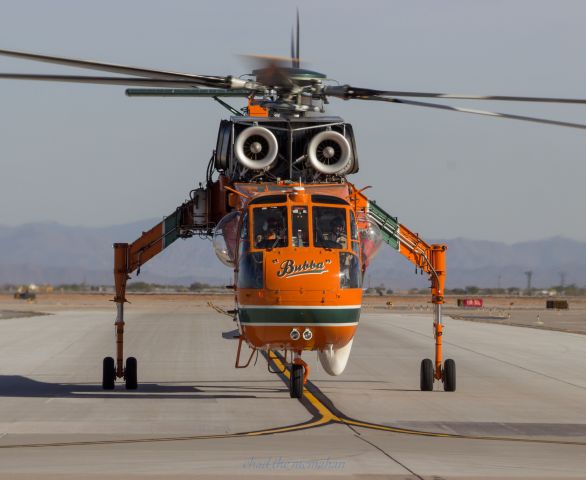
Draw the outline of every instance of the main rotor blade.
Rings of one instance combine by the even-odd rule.
[[[387,91],[354,87],[347,85],[342,86],[329,86],[325,88],[325,93],[329,95],[345,98],[362,98],[368,96],[414,97],[425,98],[459,99],[476,100],[508,101],[525,102],[552,103],[581,104],[586,104],[586,99],[556,98],[558,97],[537,97],[515,96],[493,95],[456,94],[442,93],[421,92],[403,91]]]
[[[246,89],[213,89],[191,88],[155,88],[151,89],[147,88],[131,88],[126,90],[126,95],[130,97],[200,97],[216,98],[219,97],[242,97],[246,98],[250,95],[250,91]]]
[[[245,88],[244,81],[230,77],[208,76],[175,72],[150,69],[114,64],[62,57],[44,55],[18,51],[4,50],[0,49],[0,55],[8,56],[30,60],[81,68],[104,71],[115,73],[147,77],[152,79],[173,80],[190,80],[198,85],[221,88]]]
[[[44,81],[97,84],[131,86],[154,87],[187,88],[192,87],[193,89],[197,88],[198,83],[186,80],[167,80],[144,78],[120,77],[79,76],[67,75],[22,74],[0,73],[0,80],[21,80]]]
[[[370,97],[357,97],[358,99],[375,101],[379,101],[417,106],[422,107],[439,109],[494,117],[525,121],[544,124],[582,129],[586,129],[586,124],[581,124],[552,120],[518,115],[480,110],[456,107],[444,105],[386,97],[368,96]]]

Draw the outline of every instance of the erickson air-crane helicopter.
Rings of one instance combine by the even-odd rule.
[[[178,239],[196,235],[211,238],[218,258],[234,270],[235,318],[238,326],[236,368],[248,367],[255,351],[282,351],[290,369],[290,395],[300,399],[310,369],[302,359],[303,351],[317,351],[319,361],[329,375],[340,375],[346,367],[359,321],[364,273],[384,240],[430,277],[436,360],[423,359],[420,370],[420,388],[425,391],[433,390],[434,381],[441,381],[446,391],[456,390],[456,362],[442,359],[442,309],[446,271],[446,244],[429,245],[364,195],[365,188],[358,188],[346,179],[360,168],[353,127],[341,118],[323,115],[329,98],[387,102],[584,129],[586,125],[416,101],[406,98],[462,99],[585,104],[583,99],[471,95],[379,90],[332,84],[324,74],[299,67],[299,20],[291,44],[291,66],[285,66],[283,59],[263,58],[263,66],[242,77],[188,74],[0,49],[0,55],[126,75],[113,77],[97,76],[18,74],[2,73],[0,79],[54,81],[133,86],[125,92],[129,96],[211,97],[230,110],[234,116],[220,122],[216,146],[207,169],[205,184],[190,192],[190,199],[131,244],[117,243],[114,248],[116,359],[107,356],[103,362],[103,389],[113,389],[117,378],[125,380],[126,389],[137,389],[137,359],[123,357],[125,289],[129,275]],[[224,101],[227,96],[247,99],[248,105],[241,112]],[[239,361],[243,342],[252,349],[248,362]]]

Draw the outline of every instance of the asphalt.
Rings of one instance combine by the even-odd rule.
[[[236,342],[221,336],[235,327],[231,319],[214,310],[186,304],[128,308],[126,354],[138,357],[140,390],[127,392],[121,384],[112,393],[101,390],[101,358],[114,352],[113,312],[87,310],[56,312],[46,316],[7,318],[0,320],[0,478],[21,479],[44,478],[216,478],[255,477],[338,478],[586,478],[586,343],[584,335],[447,319],[444,340],[446,356],[457,360],[457,392],[445,393],[439,383],[433,392],[419,392],[419,361],[433,355],[432,323],[429,314],[366,313],[362,318],[348,368],[341,377],[329,377],[317,364],[315,354],[305,355],[312,368],[304,402],[289,398],[285,374],[268,373],[266,357],[259,355],[255,365],[243,370],[234,369]],[[280,357],[271,359],[272,370],[283,369]]]

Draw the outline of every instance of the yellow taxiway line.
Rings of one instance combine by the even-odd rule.
[[[228,434],[181,436],[145,438],[67,442],[16,444],[0,444],[0,449],[20,448],[61,447],[118,444],[165,442],[251,437],[285,433],[320,427],[330,424],[336,424],[382,431],[399,434],[414,435],[437,438],[445,438],[475,440],[483,440],[548,444],[586,446],[586,442],[509,437],[465,435],[414,430],[359,421],[334,412],[321,401],[305,385],[303,398],[309,402],[315,411],[313,419],[308,422],[286,426],[254,431]],[[290,379],[290,373],[280,357],[271,351],[267,356],[268,360],[272,362],[286,379]]]

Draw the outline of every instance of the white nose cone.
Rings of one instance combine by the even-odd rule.
[[[322,351],[318,351],[318,357],[321,364],[325,371],[330,375],[337,376],[343,373],[347,364],[353,343],[353,338],[348,344],[336,350],[331,347],[328,349]]]

